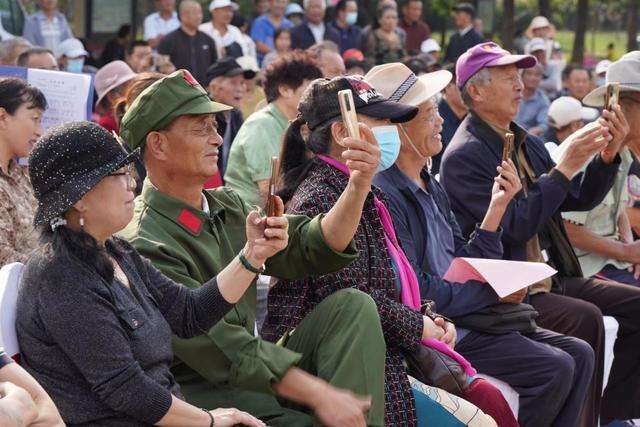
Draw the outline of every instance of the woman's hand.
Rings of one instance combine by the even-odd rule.
[[[234,408],[219,408],[208,412],[214,417],[214,425],[217,427],[231,427],[237,425],[241,425],[253,427],[265,427],[267,424],[247,413]]]
[[[442,326],[440,326],[437,324],[430,318],[426,316],[423,316],[423,328],[422,339],[429,339],[434,338],[432,339],[440,340],[445,335],[445,331]]]
[[[267,259],[286,248],[288,241],[288,220],[284,215],[284,204],[280,197],[275,196],[276,216],[264,218],[256,211],[251,211],[247,217],[246,224],[246,233],[247,241],[244,250],[245,256],[250,263],[256,267],[263,265]]]
[[[508,159],[507,161],[503,161],[501,165],[497,167],[498,174],[493,181],[495,181],[492,190],[492,195],[490,204],[494,207],[499,208],[506,209],[510,202],[522,188],[522,185],[515,166],[512,160]]]
[[[377,170],[380,159],[380,150],[376,139],[369,127],[360,122],[359,127],[361,139],[356,139],[348,137],[343,139],[342,144],[347,149],[342,153],[342,157],[346,165],[350,171],[350,183],[354,185],[359,189],[368,192],[370,189],[373,178]]]
[[[454,324],[446,321],[443,318],[439,317],[435,319],[434,323],[445,331],[445,334],[439,340],[444,343],[453,349],[455,345],[457,337],[457,332]]]

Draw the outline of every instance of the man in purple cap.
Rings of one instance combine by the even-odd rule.
[[[444,154],[441,169],[441,179],[464,235],[469,235],[485,213],[490,199],[496,167],[502,160],[505,134],[513,133],[515,149],[509,155],[517,166],[524,190],[511,201],[502,219],[504,259],[547,263],[559,271],[555,277],[530,286],[527,293],[513,300],[517,302],[525,298],[540,313],[536,321],[541,327],[587,341],[595,351],[595,370],[582,414],[583,425],[597,425],[602,389],[604,333],[602,314],[616,317],[623,321],[640,318],[640,289],[596,279],[585,279],[562,222],[561,211],[590,210],[602,200],[612,186],[620,164],[619,150],[628,130],[621,110],[604,111],[601,118],[590,127],[581,129],[570,136],[567,149],[556,166],[540,141],[513,122],[522,96],[523,86],[518,69],[533,67],[537,62],[532,56],[512,55],[493,43],[484,43],[468,50],[457,62],[457,84],[471,112],[461,124]],[[480,370],[489,374],[514,350],[519,354],[529,349],[496,346],[491,340],[478,344],[479,337],[470,336],[462,340],[457,348]],[[638,366],[638,358],[621,366],[616,360],[629,361],[626,354],[637,350],[640,331],[632,328],[621,332],[616,343],[616,354],[609,386],[619,387],[624,380],[615,372],[629,372]],[[483,360],[477,360],[465,351],[472,344],[486,346]],[[576,420],[567,417],[553,425],[574,425]],[[580,377],[592,373],[574,371],[572,376],[574,383]],[[520,418],[523,425],[542,425]],[[494,359],[485,356],[492,346]]]

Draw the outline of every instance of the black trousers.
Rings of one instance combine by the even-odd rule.
[[[633,419],[640,417],[640,288],[619,283],[592,278],[564,278],[561,283],[565,295],[550,293],[537,294],[530,297],[530,301],[540,315],[536,322],[542,327],[587,341],[594,349],[596,360],[593,381],[587,402],[584,408],[582,426],[596,426],[600,414],[603,421]],[[604,366],[604,329],[602,315],[613,316],[618,322],[620,327],[614,349],[614,360],[606,390],[602,397],[602,390]]]
[[[471,362],[478,371],[504,381],[519,393],[519,407],[518,422],[523,427],[574,427],[579,419],[582,407],[590,387],[594,363],[594,352],[587,343],[579,339],[562,335],[539,327],[536,332],[524,335],[517,332],[497,335],[493,335],[472,331],[456,344],[456,350]]]

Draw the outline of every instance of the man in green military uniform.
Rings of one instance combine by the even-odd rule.
[[[151,85],[136,100],[122,120],[121,135],[131,148],[141,147],[148,174],[141,195],[136,199],[134,219],[123,232],[124,237],[166,275],[191,288],[199,287],[237,257],[247,269],[285,279],[292,279],[335,271],[350,263],[357,256],[351,240],[357,228],[363,205],[379,160],[379,149],[371,132],[363,128],[367,141],[344,139],[349,149],[344,158],[352,172],[349,185],[336,205],[328,214],[311,219],[301,216],[284,216],[262,219],[248,208],[234,192],[225,187],[205,192],[202,185],[216,172],[218,148],[222,141],[216,130],[215,113],[232,108],[212,101],[187,71],[180,70]],[[255,281],[231,312],[212,329],[192,340],[174,339],[175,363],[173,371],[188,401],[193,404],[208,408],[232,406],[251,413],[272,425],[382,425],[384,417],[384,372],[385,346],[375,304],[367,295],[354,289],[342,290],[327,298],[277,345],[262,340],[255,332],[256,290]],[[254,254],[252,242],[274,237],[289,230],[289,246],[275,256],[265,260]],[[246,221],[263,221],[265,228],[262,236],[247,235]],[[304,413],[283,408],[277,398],[285,399]],[[285,210],[279,197],[277,205],[280,213]]]

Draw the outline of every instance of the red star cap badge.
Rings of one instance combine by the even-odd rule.
[[[183,76],[186,82],[192,86],[196,86],[199,84],[191,74],[189,71],[185,70],[183,70]]]

